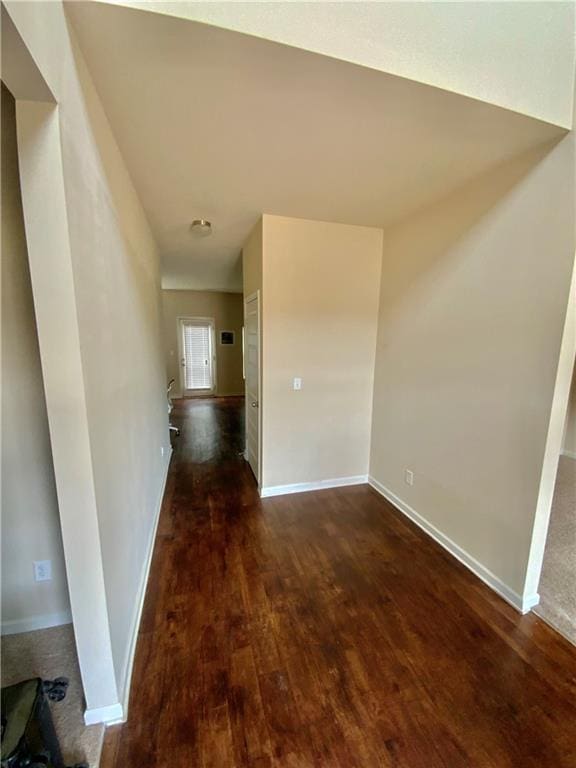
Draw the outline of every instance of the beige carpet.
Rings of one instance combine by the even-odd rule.
[[[40,677],[44,679],[53,679],[57,677],[67,677],[70,682],[66,698],[58,703],[50,703],[54,723],[60,742],[64,759],[68,766],[80,762],[87,762],[91,768],[98,768],[104,732],[104,725],[86,727],[83,722],[83,694],[73,633],[72,624],[58,627],[1,637],[1,678],[3,687],[33,677]]]
[[[540,604],[534,611],[576,645],[576,460],[561,455],[558,471],[539,590]]]

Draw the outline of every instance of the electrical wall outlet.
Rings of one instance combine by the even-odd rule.
[[[301,390],[302,388],[302,379],[299,377],[295,377],[293,380],[293,390]]]
[[[414,484],[414,474],[412,470],[406,469],[405,472],[405,483],[411,486]]]
[[[165,453],[165,447],[163,446],[161,446],[160,449],[161,456],[163,457]]]
[[[46,581],[50,581],[52,578],[52,564],[51,560],[45,560],[41,561],[33,561],[34,573],[34,578],[36,582]]]

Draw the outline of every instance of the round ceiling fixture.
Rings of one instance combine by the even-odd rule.
[[[197,219],[192,222],[190,229],[192,233],[196,236],[203,237],[210,235],[212,231],[212,227],[211,222],[205,219]]]

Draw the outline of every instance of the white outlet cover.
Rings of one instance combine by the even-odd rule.
[[[52,564],[51,560],[46,560],[42,561],[33,561],[34,573],[34,577],[36,582],[46,581],[50,581],[52,578]]]
[[[301,390],[302,388],[302,379],[299,377],[295,377],[293,380],[293,389],[296,390]]]
[[[414,474],[412,470],[406,469],[405,472],[405,482],[409,485],[413,485],[414,481]]]

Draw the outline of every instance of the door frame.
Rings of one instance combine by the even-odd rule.
[[[246,305],[252,301],[256,300],[257,304],[258,335],[258,348],[257,352],[258,366],[258,417],[257,421],[258,437],[258,477],[256,478],[259,490],[261,488],[262,482],[262,457],[263,453],[262,448],[263,399],[262,384],[263,380],[262,371],[262,337],[261,314],[261,293],[259,289],[244,298],[244,330],[246,327]],[[248,461],[247,435],[247,410],[250,406],[246,381],[245,378],[245,408],[246,412],[245,425],[245,449],[244,456],[246,461]],[[247,345],[245,343],[244,358],[246,357]],[[244,360],[245,370],[247,369]]]
[[[181,397],[185,398],[212,397],[216,396],[217,388],[217,370],[215,318],[211,317],[187,316],[178,316],[176,319],[178,346],[178,360],[179,378],[181,393]],[[192,321],[192,324],[207,325],[210,327],[210,335],[212,366],[212,387],[209,389],[193,390],[186,390],[182,362],[184,358],[182,331],[182,325],[184,321]]]
[[[545,447],[535,514],[532,529],[532,534],[522,600],[522,612],[525,613],[539,603],[540,598],[538,592],[544,559],[559,461],[561,452],[574,368],[576,364],[576,267],[573,271],[562,336]]]
[[[93,468],[90,451],[90,440],[76,294],[74,288],[73,250],[70,240],[59,106],[48,85],[54,78],[39,68],[11,17],[14,12],[2,5],[2,79],[16,100],[17,148],[26,249],[31,281],[58,506],[71,615],[52,614],[72,623],[84,694],[83,719],[86,724],[120,722],[126,719],[126,709],[131,680],[131,668],[128,664],[123,688],[119,689],[113,663]],[[78,508],[82,510],[82,526],[78,525]],[[62,377],[62,362],[66,359],[66,376]]]

